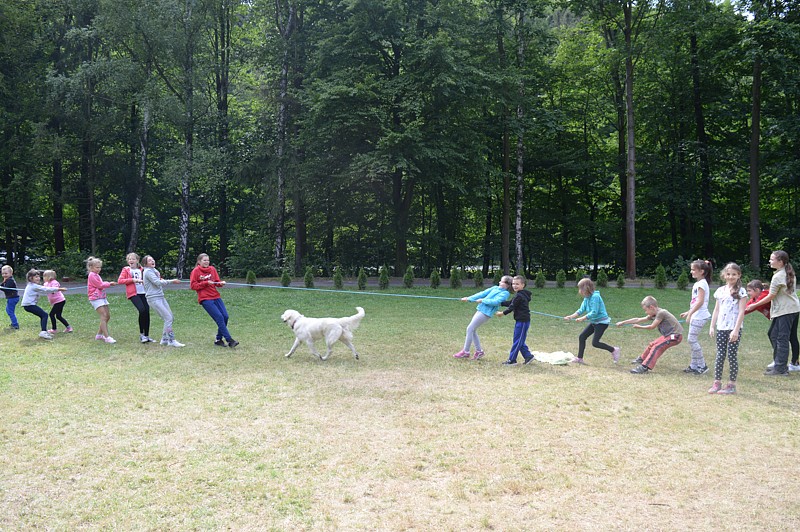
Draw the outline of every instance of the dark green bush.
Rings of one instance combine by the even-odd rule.
[[[564,288],[566,280],[566,275],[565,270],[561,269],[557,271],[556,278],[556,286],[559,288]]]
[[[313,268],[310,266],[306,268],[304,279],[304,284],[306,288],[314,288],[314,273]]]
[[[438,272],[439,271],[435,269],[431,271],[430,280],[430,287],[434,289],[437,289],[440,285],[441,281],[440,276]]]
[[[545,288],[546,284],[546,279],[545,274],[541,271],[539,271],[536,276],[535,278],[534,285],[537,289],[541,289]]]
[[[365,271],[363,267],[359,269],[357,281],[358,290],[365,290],[367,285],[367,276]]]
[[[414,284],[414,269],[412,266],[408,266],[403,279],[403,284],[405,288],[412,288]]]

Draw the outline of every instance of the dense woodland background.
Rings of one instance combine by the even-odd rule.
[[[650,273],[659,264],[676,269],[693,257],[742,262],[758,269],[773,248],[797,253],[800,171],[800,2],[459,0],[15,0],[0,3],[0,216],[3,259],[20,268],[41,259],[73,276],[89,253],[121,265],[127,249],[151,254],[184,276],[202,250],[230,276],[252,269],[260,276],[314,267],[321,274],[389,265],[400,276],[410,264],[420,276],[457,267],[525,272],[604,267],[632,276]]]

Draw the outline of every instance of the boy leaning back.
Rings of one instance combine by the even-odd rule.
[[[633,318],[616,323],[616,327],[632,323],[634,328],[645,329],[652,329],[657,328],[662,335],[650,343],[641,356],[634,360],[633,364],[639,364],[630,372],[636,374],[643,374],[653,369],[659,357],[669,348],[679,344],[683,338],[683,328],[673,314],[666,310],[659,308],[657,300],[651,296],[647,296],[642,300],[641,305],[646,315],[640,318]],[[647,321],[653,321],[648,325],[639,325]]]

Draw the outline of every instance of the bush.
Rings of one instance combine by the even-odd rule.
[[[484,280],[483,275],[481,270],[478,270],[474,275],[474,279],[475,287],[478,288],[483,288],[484,284]]]
[[[314,275],[313,268],[310,266],[306,268],[304,276],[304,284],[306,288],[314,288]]]
[[[561,269],[557,271],[556,278],[556,286],[559,288],[564,288],[566,280],[566,275],[565,270]]]
[[[252,270],[248,270],[246,274],[245,280],[246,284],[251,285],[255,285],[256,283],[256,275],[254,271]],[[254,286],[250,286],[251,290]]]
[[[461,277],[459,269],[455,267],[451,268],[449,283],[451,289],[457,289],[461,288]]]
[[[545,288],[546,284],[546,278],[543,272],[541,271],[539,272],[538,272],[535,278],[534,284],[537,289],[541,289]]]
[[[441,281],[440,276],[437,270],[435,269],[431,271],[430,282],[430,287],[433,289],[437,289],[440,285]]]
[[[389,287],[389,278],[388,269],[385,265],[380,267],[379,274],[379,289],[384,290]]]
[[[586,272],[587,271],[582,268],[578,268],[576,271],[575,277],[575,281],[576,285],[582,279],[586,277]]]
[[[367,275],[363,267],[359,269],[359,271],[357,281],[358,290],[365,290],[367,285]]]
[[[598,287],[602,287],[603,288],[607,287],[608,283],[608,276],[604,269],[600,269],[597,274],[597,278],[596,283]]]
[[[337,267],[333,277],[333,281],[334,287],[337,290],[342,290],[343,288],[343,277],[341,272],[341,268]]]
[[[495,270],[493,273],[493,283],[494,285],[498,285],[502,277],[502,272],[499,270]]]
[[[666,272],[663,265],[659,264],[660,265],[656,268],[655,281],[655,287],[658,289],[665,289],[667,284]]]
[[[408,266],[408,267],[403,278],[403,284],[405,288],[412,288],[414,284],[414,270],[412,266]]]
[[[624,273],[620,273],[617,277],[616,282],[618,288],[624,288],[625,284],[625,278]]]
[[[687,273],[683,270],[678,277],[676,283],[678,289],[680,290],[684,290],[687,288],[689,281]]]
[[[291,282],[291,278],[287,270],[283,270],[280,282],[283,287],[287,287],[290,286]]]
[[[72,280],[83,279],[87,278],[86,258],[91,254],[77,251],[66,251],[62,253],[50,258],[46,261],[47,269],[51,269],[55,271],[58,277],[63,280],[66,278]],[[22,264],[14,267],[16,275],[17,271],[23,273],[22,278],[29,268],[25,268]],[[106,261],[106,268],[110,269],[110,261]],[[42,265],[37,263],[36,267],[41,269]]]

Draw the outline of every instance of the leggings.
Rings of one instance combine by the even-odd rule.
[[[62,317],[62,312],[66,302],[66,300],[53,304],[49,315],[52,325],[52,329],[57,329],[57,325],[56,320],[60,321],[65,327],[69,327],[69,323]]]
[[[48,315],[43,309],[36,305],[27,305],[23,307],[25,311],[35,315],[40,318],[41,328],[42,331],[46,331],[48,322]]]
[[[730,382],[736,382],[738,371],[738,350],[741,340],[743,331],[740,328],[739,337],[736,342],[731,342],[730,339],[731,330],[717,330],[716,335],[717,354],[716,355],[714,371],[714,379],[718,381],[722,379],[722,374],[726,356],[729,360],[730,368]]]
[[[149,336],[150,326],[150,307],[145,296],[142,294],[136,294],[129,299],[138,311],[139,330],[141,335]]]
[[[168,303],[164,297],[156,297],[158,298],[148,299],[149,304],[164,321],[164,325],[162,333],[162,341],[171,341],[175,339],[174,332],[172,326],[174,318]]]
[[[477,333],[477,329],[482,325],[488,321],[491,317],[476,311],[466,331],[466,337],[463,351],[469,354],[472,343],[474,343],[476,351],[482,351],[480,340]]]
[[[703,354],[702,346],[699,341],[699,335],[704,325],[708,322],[710,318],[693,318],[690,324],[689,331],[687,339],[691,350],[691,357],[690,368],[695,369],[701,369],[707,366]]]
[[[221,298],[217,298],[215,299],[201,301],[201,304],[206,311],[217,324],[218,328],[216,336],[216,340],[220,340],[224,337],[229,343],[232,339],[227,327],[227,325],[229,318],[226,308]]]
[[[579,351],[577,357],[581,359],[584,357],[586,342],[589,336],[594,335],[592,341],[592,346],[596,348],[603,349],[613,353],[614,349],[613,347],[600,341],[609,324],[607,323],[590,324],[579,334]]]

